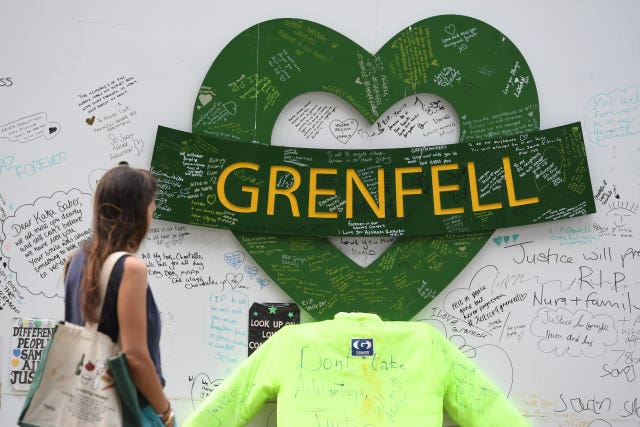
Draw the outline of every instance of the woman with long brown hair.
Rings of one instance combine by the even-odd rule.
[[[143,261],[132,255],[125,255],[118,260],[110,276],[102,310],[97,312],[100,304],[99,281],[101,268],[108,255],[117,251],[136,252],[147,234],[155,207],[156,181],[148,171],[131,167],[125,162],[107,171],[99,181],[94,196],[92,236],[70,259],[65,269],[65,320],[75,324],[84,325],[85,321],[99,323],[98,330],[110,336],[115,343],[120,339],[122,350],[126,354],[132,379],[137,389],[145,425],[174,426],[174,415],[169,402],[163,391],[164,379],[162,374],[159,343],[161,333],[159,312],[147,281],[147,268]]]

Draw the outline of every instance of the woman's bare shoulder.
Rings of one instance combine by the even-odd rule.
[[[145,263],[140,259],[132,255],[125,258],[124,265],[124,275],[131,276],[137,276],[142,275],[146,276],[147,272],[147,268]]]

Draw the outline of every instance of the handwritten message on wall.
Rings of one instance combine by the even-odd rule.
[[[16,318],[13,323],[12,328],[11,350],[9,381],[13,389],[23,391],[28,390],[35,374],[36,369],[42,357],[44,351],[54,331],[56,322],[52,320],[42,319],[30,319]]]

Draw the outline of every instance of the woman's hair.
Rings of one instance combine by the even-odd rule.
[[[122,161],[119,165],[107,171],[99,181],[94,195],[92,239],[84,245],[87,257],[83,271],[81,286],[81,306],[84,319],[88,322],[97,323],[100,318],[97,308],[100,303],[99,280],[103,263],[110,254],[116,251],[124,251],[133,252],[137,251],[148,230],[148,207],[155,197],[156,187],[155,180],[149,171],[129,167],[128,163]]]

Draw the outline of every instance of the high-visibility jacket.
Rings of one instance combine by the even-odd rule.
[[[258,413],[265,401],[277,398],[277,427],[375,427],[389,426],[400,427],[442,427],[443,407],[456,422],[465,427],[517,427],[530,425],[501,392],[482,375],[471,361],[434,328],[424,322],[382,321],[376,314],[358,313],[339,313],[331,320],[286,326],[275,333],[208,396],[184,422],[183,426],[223,427],[244,426]]]

